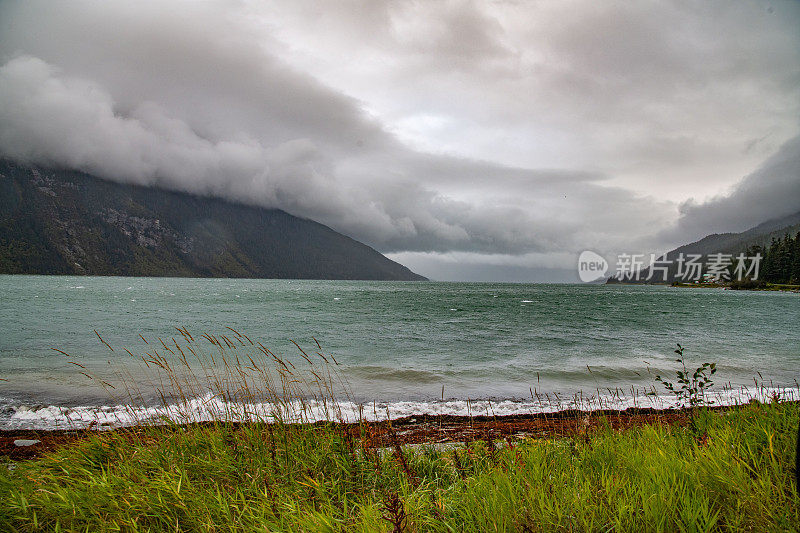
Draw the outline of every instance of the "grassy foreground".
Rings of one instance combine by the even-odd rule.
[[[494,448],[481,441],[446,449],[401,447],[377,442],[366,424],[356,437],[333,426],[264,424],[142,428],[134,432],[102,433],[38,459],[0,466],[0,529],[18,531],[62,530],[99,531],[626,531],[709,531],[716,530],[795,531],[800,523],[800,502],[793,476],[798,410],[797,403],[773,403],[700,414],[697,433],[684,426],[655,424],[619,431],[607,427],[570,437],[496,443]]]

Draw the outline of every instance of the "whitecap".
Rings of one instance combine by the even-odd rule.
[[[537,396],[528,400],[510,399],[462,399],[376,402],[358,403],[350,401],[320,401],[313,399],[299,400],[278,404],[269,402],[249,403],[227,402],[212,394],[164,406],[113,405],[65,407],[61,406],[32,407],[17,406],[10,418],[2,425],[3,429],[25,429],[85,428],[95,424],[98,428],[122,427],[147,423],[186,423],[219,420],[244,421],[281,419],[290,422],[340,421],[353,422],[360,420],[378,421],[427,414],[431,415],[474,416],[486,415],[495,416],[544,413],[551,413],[568,409],[587,411],[602,409],[622,410],[633,407],[666,409],[676,407],[674,398],[665,396],[632,395],[618,389],[613,394],[593,396],[575,395],[571,397]],[[783,401],[798,401],[797,388],[760,387],[756,389],[727,389],[707,394],[715,405],[742,405],[751,401],[770,402],[774,396]]]

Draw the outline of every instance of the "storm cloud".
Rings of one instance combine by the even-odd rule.
[[[680,205],[680,217],[675,227],[668,230],[672,235],[693,238],[697,238],[710,233],[719,233],[745,230],[764,222],[800,212],[800,137],[795,137],[787,142],[757,170],[732,187],[731,191],[701,203],[690,200]]]
[[[112,180],[159,186],[277,208],[328,224],[435,278],[489,279],[502,270],[510,277],[561,280],[580,250],[617,251],[660,250],[700,233],[746,229],[778,211],[800,211],[800,144],[797,140],[800,105],[800,9],[794,4],[663,3],[655,6],[585,2],[550,4],[352,1],[330,6],[309,2],[25,2],[0,3],[0,154],[15,159],[84,170]]]

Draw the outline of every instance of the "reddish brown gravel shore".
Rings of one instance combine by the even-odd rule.
[[[615,429],[621,429],[648,424],[685,424],[688,420],[688,413],[680,410],[632,409],[621,411],[608,410],[588,412],[569,410],[554,413],[526,414],[490,417],[482,416],[417,415],[386,422],[375,422],[362,424],[334,424],[339,430],[350,432],[355,438],[365,432],[372,446],[390,446],[396,441],[402,444],[469,442],[477,440],[499,440],[526,438],[564,437],[585,435],[600,427],[609,426]],[[13,461],[31,459],[98,434],[94,429],[80,430],[0,430],[0,457],[5,457]],[[135,427],[111,430],[134,438],[141,433],[141,429]],[[13,442],[18,439],[37,440],[42,442],[29,446],[18,446]]]
[[[333,424],[338,430],[348,432],[355,438],[366,435],[369,446],[380,447],[395,445],[469,442],[479,440],[514,440],[522,438],[584,437],[601,427],[610,427],[617,430],[650,424],[684,425],[689,421],[689,411],[670,409],[631,408],[622,411],[615,410],[589,411],[566,410],[553,413],[525,414],[501,416],[481,416],[417,415],[394,420],[390,423],[385,421],[360,424]],[[102,432],[92,429],[78,430],[0,430],[0,457],[15,461],[32,459]],[[142,428],[133,427],[110,430],[134,438],[142,436]],[[42,441],[30,446],[18,446],[13,442],[19,439]],[[715,406],[708,409],[715,410],[736,409],[736,406]],[[177,430],[196,425],[206,426],[212,423],[202,423],[186,426],[176,426]],[[156,441],[150,436],[145,436],[145,441]],[[320,422],[314,425],[323,425],[328,423]],[[241,425],[235,422],[234,427]]]

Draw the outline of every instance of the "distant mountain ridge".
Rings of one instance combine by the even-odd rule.
[[[667,261],[672,261],[668,268],[667,282],[681,281],[677,276],[677,265],[675,261],[679,255],[700,254],[705,259],[710,254],[722,253],[735,255],[746,252],[748,248],[756,246],[763,248],[768,248],[773,239],[780,239],[787,235],[793,236],[800,232],[800,210],[796,213],[767,221],[745,231],[736,233],[711,234],[697,241],[679,247],[666,254]],[[626,279],[625,283],[663,283],[662,273],[656,273],[653,280],[648,281],[649,269],[642,269],[639,281]],[[608,282],[613,283],[618,281],[611,277]]]
[[[80,172],[31,166],[0,158],[0,273],[149,276],[394,280],[426,280],[366,245],[313,221],[297,217],[277,209],[267,209],[162,189],[111,182]]]

